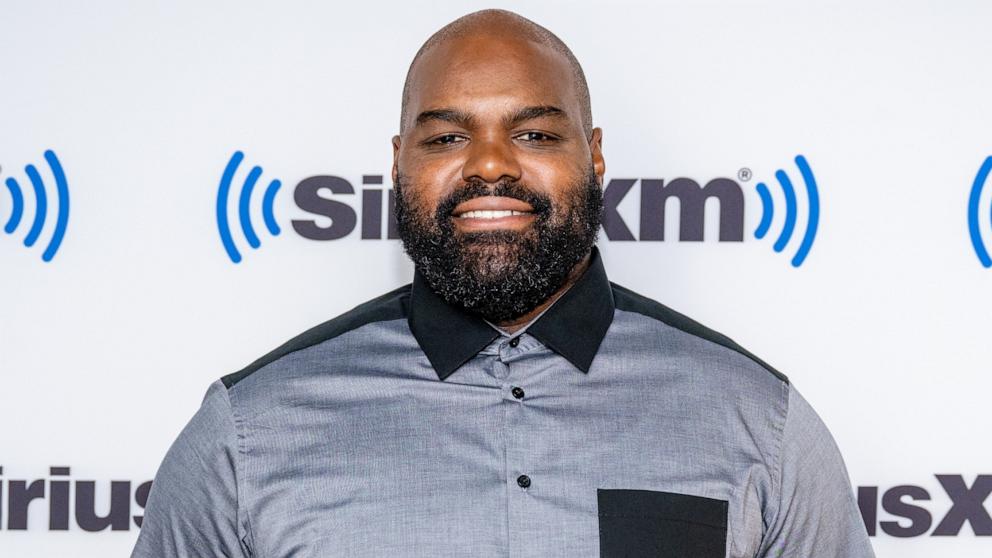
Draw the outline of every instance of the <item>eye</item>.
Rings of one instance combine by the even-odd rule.
[[[516,136],[517,139],[521,139],[524,141],[538,143],[547,143],[557,141],[558,138],[542,132],[536,131],[527,131]]]
[[[446,134],[432,139],[427,142],[430,145],[449,145],[460,142],[466,139],[458,135],[450,134]]]

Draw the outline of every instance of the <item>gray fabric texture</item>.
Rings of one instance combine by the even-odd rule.
[[[638,489],[726,501],[726,557],[873,557],[839,449],[818,416],[792,385],[741,353],[636,312],[617,309],[587,374],[525,331],[514,348],[505,333],[441,382],[404,319],[376,320],[270,362],[228,388],[220,380],[210,386],[201,407],[169,450],[154,480],[134,557],[423,557],[431,556],[600,557],[603,522],[597,502],[598,489]],[[656,519],[692,523],[692,509],[674,519]],[[624,555],[674,556],[662,550]],[[526,489],[517,482],[522,474],[531,480]],[[525,390],[522,399],[513,395],[514,386]]]

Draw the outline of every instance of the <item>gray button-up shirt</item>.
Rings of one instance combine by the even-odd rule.
[[[200,409],[170,449],[154,480],[134,557],[491,557],[873,557],[840,453],[825,426],[787,378],[729,340],[662,305],[608,281],[596,250],[589,269],[552,307],[513,339],[441,300],[417,274],[412,284],[370,301],[303,334],[243,370],[211,384]]]

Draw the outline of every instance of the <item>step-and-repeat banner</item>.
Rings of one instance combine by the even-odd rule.
[[[403,254],[391,220],[390,138],[398,128],[401,89],[407,66],[423,40],[448,21],[489,4],[412,2],[48,2],[3,0],[0,14],[0,556],[127,556],[140,527],[151,479],[166,449],[199,405],[208,383],[245,365],[302,330],[410,280],[413,268]],[[992,445],[989,441],[992,382],[992,71],[992,3],[974,0],[941,3],[897,0],[831,2],[682,0],[661,2],[507,2],[501,4],[552,29],[570,45],[585,68],[607,162],[606,213],[600,244],[610,277],[724,332],[787,374],[823,417],[843,450],[861,509],[879,558],[992,557]]]

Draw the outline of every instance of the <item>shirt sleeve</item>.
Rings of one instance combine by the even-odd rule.
[[[814,557],[819,558],[873,558],[874,554],[860,513],[842,456],[832,436],[820,418],[795,388],[790,385],[788,409],[782,436],[782,446],[778,473],[779,483],[778,497],[758,556],[769,558]]]
[[[138,540],[131,556],[137,558],[250,557],[246,525],[239,520],[237,463],[238,443],[227,388],[218,380],[210,386],[199,409],[169,449],[152,483]]]

